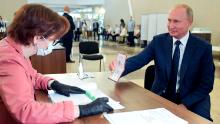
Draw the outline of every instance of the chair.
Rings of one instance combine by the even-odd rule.
[[[99,69],[100,72],[101,70],[101,60],[103,59],[103,55],[99,54],[99,44],[97,42],[93,41],[81,41],[79,44],[79,60],[81,63],[82,59],[88,60],[92,60],[92,61],[96,60],[100,60]],[[104,67],[104,60],[103,62],[103,69]]]
[[[144,88],[150,90],[151,90],[154,80],[155,76],[155,65],[151,65],[149,66],[148,66],[145,72],[145,73]]]

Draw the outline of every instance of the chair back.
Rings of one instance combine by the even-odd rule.
[[[99,53],[99,44],[97,42],[91,41],[83,41],[85,42],[80,42],[79,45],[79,52],[82,54],[94,54]]]
[[[154,80],[155,76],[155,65],[151,65],[148,67],[147,68],[145,72],[145,73],[144,88],[150,90],[151,90]]]

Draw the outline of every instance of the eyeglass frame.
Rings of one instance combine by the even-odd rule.
[[[57,40],[53,40],[52,46],[54,46],[58,44],[59,42],[58,38]],[[43,36],[40,37],[43,38],[44,40],[48,40]]]

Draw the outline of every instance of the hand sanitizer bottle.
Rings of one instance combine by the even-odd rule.
[[[79,74],[78,74],[80,79],[83,79],[84,77],[83,66],[81,62],[79,64]]]

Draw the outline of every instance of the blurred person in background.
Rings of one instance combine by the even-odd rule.
[[[63,16],[67,19],[70,25],[70,27],[68,31],[61,39],[62,42],[64,47],[66,48],[66,62],[71,63],[75,62],[73,61],[72,61],[70,56],[71,54],[72,49],[72,45],[73,41],[74,33],[73,31],[75,30],[75,25],[73,21],[73,18],[69,15],[70,11],[70,8],[67,6],[64,7],[64,12]]]
[[[134,47],[135,45],[134,40],[134,36],[135,22],[133,18],[132,17],[131,15],[127,25],[128,33],[128,38],[127,36],[128,44],[130,47]]]

